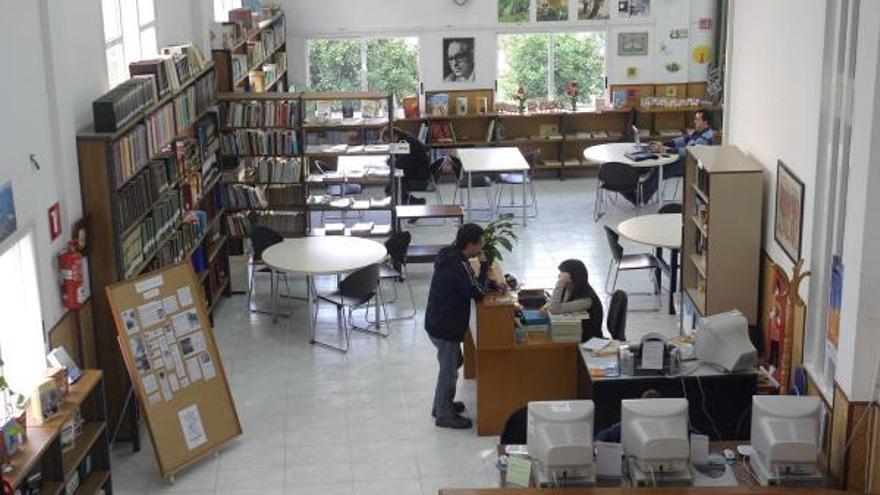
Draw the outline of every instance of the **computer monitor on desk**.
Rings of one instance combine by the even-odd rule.
[[[594,405],[592,400],[580,400],[578,401],[545,401],[528,403],[527,438],[528,451],[536,466],[536,477],[540,487],[554,487],[591,486],[595,483],[593,445],[593,427]]]
[[[688,403],[686,399],[667,399],[621,400],[621,436],[629,479],[635,486],[652,485],[690,485],[692,480],[689,467],[690,456],[688,418]]]
[[[742,313],[736,310],[726,312],[702,318],[697,333],[695,346],[696,356],[701,362],[715,366],[729,372],[752,370],[757,366],[757,351],[749,337],[747,319]]]
[[[751,440],[753,452],[750,458],[750,464],[762,485],[804,485],[813,486],[821,484],[822,477],[818,467],[818,458],[820,447],[820,419],[821,403],[819,397],[769,396],[753,396],[751,432]]]

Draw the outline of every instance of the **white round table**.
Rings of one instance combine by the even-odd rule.
[[[266,249],[262,254],[262,260],[265,265],[277,272],[305,275],[307,283],[307,297],[309,312],[308,322],[310,342],[316,343],[312,316],[314,275],[330,275],[353,271],[380,262],[386,257],[387,251],[384,245],[375,241],[357,237],[335,236],[314,236],[285,240]],[[376,305],[376,325],[379,321],[377,300]],[[273,305],[277,295],[273,294]]]
[[[677,290],[678,272],[678,259],[682,241],[682,224],[683,218],[682,214],[652,214],[631,218],[620,223],[617,228],[617,232],[622,236],[634,242],[654,247],[658,258],[662,262],[662,249],[670,249],[669,278],[670,276],[669,314],[675,314],[674,301],[674,294]]]
[[[588,161],[600,165],[605,163],[614,162],[627,164],[637,168],[646,169],[659,167],[658,186],[663,184],[663,166],[674,163],[679,159],[679,154],[657,154],[658,159],[649,159],[638,161],[629,160],[624,154],[634,150],[634,143],[608,143],[587,147],[583,152],[584,158]],[[662,204],[662,193],[660,200]]]

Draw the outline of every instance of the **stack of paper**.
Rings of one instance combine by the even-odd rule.
[[[557,342],[580,342],[582,330],[582,326],[581,321],[589,317],[588,313],[568,313],[564,314],[551,316],[551,340]]]
[[[325,226],[325,235],[344,235],[345,231],[345,223],[326,223]]]

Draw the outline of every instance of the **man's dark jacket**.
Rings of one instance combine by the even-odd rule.
[[[429,293],[425,318],[425,327],[429,335],[437,339],[455,342],[462,342],[469,325],[471,303],[471,299],[482,300],[486,286],[488,263],[481,264],[480,276],[475,275],[468,261],[456,246],[447,246],[440,251],[434,265],[434,270]]]

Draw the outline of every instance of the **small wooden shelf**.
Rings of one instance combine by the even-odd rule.
[[[691,254],[689,258],[696,268],[704,280],[706,277],[706,261],[705,256],[696,254]]]
[[[69,479],[77,469],[80,464],[90,451],[104,432],[106,427],[105,422],[85,422],[83,425],[83,432],[76,440],[72,449],[63,453],[64,476],[65,480]]]
[[[85,480],[81,482],[78,488],[75,492],[75,495],[94,495],[101,489],[110,477],[110,471],[104,470],[98,470],[92,472]]]
[[[27,431],[27,441],[19,447],[18,452],[9,460],[10,472],[4,473],[4,477],[12,486],[18,486],[39,462],[47,449],[56,438],[59,433],[57,429],[28,426]]]
[[[708,195],[699,188],[697,184],[696,185],[695,183],[691,185],[696,194],[707,204],[709,204],[709,199]]]
[[[694,304],[701,313],[705,313],[706,303],[706,298],[705,293],[701,292],[695,287],[687,287],[686,290],[689,297],[690,297]]]
[[[692,222],[693,222],[704,237],[708,237],[708,232],[707,228],[696,215],[690,217]]]

